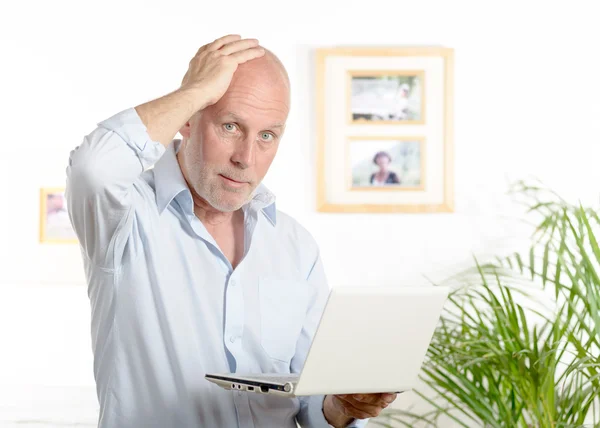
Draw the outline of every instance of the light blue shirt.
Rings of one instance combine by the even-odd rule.
[[[82,249],[91,307],[94,371],[100,408],[99,426],[103,428],[183,427],[295,427],[297,422],[306,427],[329,427],[323,415],[323,396],[292,398],[225,390],[205,380],[204,373],[299,373],[303,365],[329,291],[317,245],[309,233],[290,217],[276,210],[274,197],[262,184],[243,208],[245,220],[245,248],[242,262],[234,269],[213,238],[194,214],[192,198],[176,159],[176,147],[172,144],[167,148],[152,140],[134,108],[129,108],[101,122],[71,154],[67,171],[67,192],[68,209]],[[363,426],[367,421],[353,421],[352,426]]]

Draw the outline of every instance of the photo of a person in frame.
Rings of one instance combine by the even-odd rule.
[[[390,164],[392,161],[390,154],[385,151],[380,151],[375,154],[373,159],[373,163],[379,167],[379,171],[371,175],[370,180],[370,184],[374,186],[380,186],[392,184],[401,184],[400,180],[396,173],[388,169]]]
[[[347,170],[349,174],[350,188],[356,190],[375,190],[379,189],[394,190],[404,190],[420,188],[423,182],[422,172],[421,141],[417,140],[398,138],[372,137],[374,138],[350,138],[348,149],[348,160]]]

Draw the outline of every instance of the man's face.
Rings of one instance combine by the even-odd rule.
[[[193,192],[219,211],[230,212],[238,209],[247,202],[266,174],[276,154],[284,129],[289,107],[289,95],[286,90],[278,89],[263,79],[234,78],[229,89],[219,102],[194,115],[181,131],[184,141],[178,154],[180,165],[185,178]]]

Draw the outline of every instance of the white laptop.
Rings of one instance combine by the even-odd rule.
[[[449,292],[447,287],[436,286],[383,288],[385,287],[345,287],[332,289],[304,365],[300,374],[241,374],[237,373],[217,374],[206,374],[204,378],[225,388],[265,394],[273,394],[291,397],[296,396],[365,393],[402,392],[413,388]]]

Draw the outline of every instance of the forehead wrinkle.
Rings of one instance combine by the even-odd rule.
[[[274,97],[262,96],[264,97],[259,96],[256,92],[266,93],[266,90],[260,90],[260,88],[254,87],[252,88],[247,88],[246,90],[239,88],[233,88],[227,91],[227,99],[241,99],[249,103],[253,101],[258,102],[255,104],[262,104],[270,102],[274,102],[278,104],[282,104],[286,108],[288,107],[288,103],[282,99],[278,99]],[[256,108],[262,108],[257,105]]]
[[[279,115],[284,115],[281,121],[276,121],[268,127],[274,127],[281,128],[285,127],[285,121],[287,117],[287,106],[280,108],[258,106],[247,102],[247,99],[243,98],[245,99],[241,102],[237,102],[236,105],[244,104],[249,105],[250,108],[257,111],[261,114],[267,114],[270,112],[275,112]],[[247,120],[243,114],[237,113],[235,111],[235,106],[233,107],[228,106],[224,105],[219,110],[215,111],[215,116],[222,117],[227,116],[231,117],[235,120],[241,122],[247,122]]]

